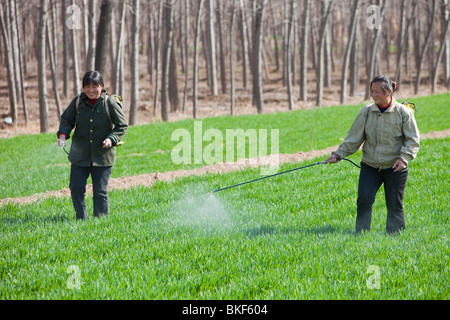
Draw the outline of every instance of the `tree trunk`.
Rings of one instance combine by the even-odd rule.
[[[235,104],[235,63],[236,65],[235,56],[235,37],[234,30],[235,30],[234,26],[235,8],[235,0],[232,0],[231,7],[231,20],[230,29],[231,27],[230,36],[230,90],[231,90],[230,97],[230,114],[232,115],[234,114]]]
[[[256,4],[255,23],[255,30],[253,35],[253,39],[252,54],[254,62],[253,73],[253,92],[255,100],[257,111],[260,114],[264,112],[263,92],[262,75],[262,58],[261,60],[262,47],[263,23],[264,19],[265,5],[267,0],[257,0]]]
[[[361,55],[360,50],[361,32],[359,24],[357,24],[356,27],[355,40],[354,38],[351,55],[350,72],[350,96],[355,96],[358,88],[360,77],[359,71],[360,65],[360,57]]]
[[[95,0],[90,0],[89,3],[89,31],[88,35],[89,35],[88,43],[87,66],[87,70],[85,71],[93,71],[95,67],[95,50],[96,36],[95,32],[96,22],[96,5],[97,1]]]
[[[154,104],[154,114],[156,118],[158,102],[159,84],[159,75],[161,67],[160,58],[160,54],[161,50],[160,47],[161,39],[162,19],[162,15],[163,11],[164,3],[165,0],[160,0],[159,4],[158,21],[157,41],[156,42],[157,46],[155,47],[156,57],[156,63],[155,61],[156,67],[155,83]]]
[[[274,6],[272,6],[271,9],[272,30],[272,32],[274,41],[275,59],[275,64],[276,66],[274,71],[276,72],[279,71],[280,67],[279,54],[278,40],[278,36],[277,32],[278,28],[276,26],[276,21],[274,13]]]
[[[16,94],[15,99],[18,105],[21,101],[19,91],[21,90],[18,66],[19,68],[19,62],[18,64],[19,59],[18,46],[17,41],[18,43],[16,24],[16,18],[17,12],[15,12],[15,8],[16,0],[11,0],[9,5],[10,15],[10,21],[9,25],[10,29],[11,44],[13,63],[14,73],[15,91]],[[14,123],[17,119],[17,108],[15,108],[15,112],[12,116]]]
[[[209,48],[210,52],[209,53],[211,65],[210,64],[211,78],[211,94],[215,96],[218,94],[217,75],[216,51],[215,31],[214,24],[214,0],[208,0],[209,10],[209,21],[208,19],[209,25]]]
[[[178,85],[177,72],[176,51],[177,51],[175,39],[175,30],[172,37],[172,43],[170,53],[169,79],[169,99],[171,107],[171,112],[177,112],[179,108],[179,100]]]
[[[224,1],[222,0],[217,1],[218,7],[218,11],[217,9],[218,14],[219,36],[219,48],[220,52],[219,55],[220,59],[221,81],[222,93],[225,94],[227,93],[227,89],[226,72],[225,63],[224,42],[224,35],[222,22],[223,18],[223,11]]]
[[[185,37],[185,81],[184,88],[183,105],[182,109],[183,115],[186,111],[186,107],[188,91],[189,70],[190,42],[190,25],[189,21],[190,11],[190,7],[189,0],[185,0],[185,31],[184,29]]]
[[[450,19],[447,19],[446,24],[444,25],[446,25],[441,42],[439,48],[438,56],[436,62],[436,66],[435,64],[433,72],[432,89],[432,93],[435,93],[436,90],[439,71],[439,67],[446,47],[446,42],[449,36],[450,32]]]
[[[74,79],[73,77],[74,85],[74,95],[78,95],[80,92],[80,83],[79,62],[79,52],[78,43],[77,28],[73,27],[72,28],[72,33],[71,31],[72,37],[72,49],[73,69],[73,73]],[[72,0],[72,6],[75,6],[75,0]]]
[[[169,78],[170,58],[171,50],[172,46],[173,30],[173,0],[166,0],[165,10],[166,10],[165,18],[166,20],[166,35],[164,53],[163,57],[162,72],[162,81],[161,104],[161,113],[163,121],[169,121],[168,97]]]
[[[139,40],[139,24],[140,4],[140,0],[133,0],[133,6],[134,10],[132,28],[132,46],[131,69],[131,98],[129,120],[129,125],[136,125],[137,123],[138,110],[139,98],[139,54],[138,50]]]
[[[328,0],[328,4],[326,7],[325,14],[322,18],[319,38],[319,42],[318,65],[317,88],[316,104],[321,107],[322,103],[323,97],[324,69],[324,51],[325,41],[326,29],[329,19],[331,11],[332,6],[335,0],[331,0],[331,2]]]
[[[418,94],[421,78],[421,70],[424,62],[425,56],[426,51],[430,42],[431,36],[433,29],[436,13],[436,0],[433,0],[432,9],[432,17],[429,23],[427,35],[426,34],[425,43],[423,47],[422,46],[422,51],[420,55],[419,62],[417,70],[417,76],[414,89],[415,94]],[[417,47],[416,50],[418,49]]]
[[[113,0],[103,0],[101,6],[101,10],[100,15],[97,32],[97,42],[95,58],[95,69],[99,72],[104,76],[107,69],[107,63],[108,49],[107,51],[110,33],[110,26],[111,14],[113,7]]]
[[[61,103],[60,100],[58,88],[57,81],[54,50],[53,47],[50,31],[50,27],[48,21],[47,22],[47,27],[46,36],[48,47],[49,56],[52,75],[52,81],[55,98],[57,109],[57,113],[58,119],[59,119],[62,113]]]
[[[40,118],[40,132],[45,133],[49,131],[48,112],[47,96],[46,75],[46,36],[47,14],[47,0],[41,0],[40,15],[39,25],[38,32],[38,78],[39,96]]]
[[[28,116],[28,111],[27,107],[25,90],[24,81],[23,59],[22,52],[22,47],[20,39],[20,32],[18,20],[18,17],[16,17],[16,27],[18,35],[17,41],[18,51],[19,65],[20,81],[20,85],[22,98],[22,102],[25,121],[26,124],[28,124],[29,117]],[[15,9],[16,15],[18,15],[17,0],[15,3]]]
[[[3,6],[0,6],[0,24],[4,42],[3,40],[5,51],[5,57],[7,68],[7,77],[9,93],[10,109],[11,116],[15,125],[16,123],[14,119],[14,115],[16,115],[16,100],[15,98],[16,94],[16,90],[14,80],[13,71],[14,67],[13,66],[10,37],[6,22],[9,21],[9,13],[8,8],[5,8],[5,12],[6,16],[4,16],[3,10]]]
[[[195,40],[194,51],[194,69],[193,74],[194,72],[193,79],[193,119],[197,118],[197,97],[198,91],[197,93],[198,75],[198,47],[200,34],[201,20],[202,7],[204,0],[199,0],[198,10],[196,20]]]
[[[304,0],[303,28],[302,45],[301,54],[300,89],[300,97],[302,101],[307,101],[307,82],[308,60],[308,39],[310,24],[310,0]]]
[[[246,41],[247,27],[246,20],[245,7],[244,0],[239,0],[240,12],[240,24],[239,22],[240,30],[240,38],[242,53],[242,57],[243,79],[243,88],[247,90],[248,84],[248,59],[249,55],[248,51],[248,41]]]
[[[416,1],[413,2],[412,7],[411,14],[407,14],[403,13],[407,10],[406,0],[404,0],[402,4],[402,16],[405,16],[404,23],[403,22],[404,27],[399,31],[403,32],[399,35],[400,42],[399,40],[399,51],[397,55],[395,80],[399,85],[401,82],[402,58],[405,50],[410,50],[407,47],[409,32],[409,27],[412,19],[412,13],[416,4]]]
[[[287,49],[287,61],[286,59],[287,65],[286,71],[287,73],[287,86],[288,96],[289,106],[289,110],[293,110],[293,103],[292,82],[291,55],[291,42],[293,26],[294,6],[294,0],[290,0],[289,7],[289,14],[287,36],[287,41],[288,45],[286,49]]]
[[[153,63],[155,54],[154,45],[154,20],[152,12],[152,6],[150,6],[147,11],[148,11],[148,35],[147,37],[148,41],[147,62],[147,71],[149,75],[150,81],[150,85],[154,84],[153,83],[153,70],[154,68]]]
[[[114,76],[112,78],[113,81],[112,86],[114,92],[119,94],[123,94],[121,88],[121,75],[123,72],[123,64],[124,44],[123,37],[125,20],[126,6],[126,2],[123,2],[122,5],[120,22],[119,23],[119,35],[117,45],[113,68],[112,68]]]
[[[359,17],[360,12],[359,8],[360,6],[361,0],[355,0],[353,13],[352,14],[352,19],[349,38],[347,46],[344,57],[344,60],[341,81],[341,87],[340,104],[344,104],[347,97],[347,72],[354,40],[356,32],[356,28]]]
[[[377,59],[378,49],[380,38],[382,31],[382,23],[385,10],[385,4],[384,0],[380,0],[381,11],[380,12],[380,20],[379,22],[380,28],[377,29],[374,42],[373,47],[371,51],[371,55],[369,71],[367,82],[367,87],[365,95],[365,100],[368,100],[370,97],[370,83],[373,78],[374,78],[375,74],[375,70]]]
[[[66,23],[66,16],[67,0],[62,0],[62,7],[64,8],[61,15],[62,19],[63,37],[63,93],[66,98],[68,98],[70,94],[69,93],[69,82],[70,84],[69,75],[69,68],[70,70],[69,61],[70,61],[69,54],[69,30]]]

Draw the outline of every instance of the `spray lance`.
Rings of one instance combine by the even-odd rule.
[[[256,179],[237,184],[211,191],[210,190],[210,194],[211,194],[222,191],[228,189],[255,182],[261,180],[284,174],[303,169],[321,164],[325,164],[329,163],[325,160],[323,160],[323,161],[293,169],[266,176]],[[350,160],[345,158],[340,159],[345,160],[351,163],[357,167],[360,168],[357,164]]]

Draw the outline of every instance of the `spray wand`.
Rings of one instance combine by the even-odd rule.
[[[287,171],[281,172],[263,177],[256,179],[237,184],[212,191],[210,191],[210,195],[211,194],[222,191],[228,189],[240,186],[246,184],[269,178],[283,174],[310,167],[321,164],[325,164],[329,163],[325,160],[309,165],[308,165],[297,168],[292,169]],[[360,168],[357,164],[350,160],[345,158],[340,159],[345,160],[351,163],[357,167]]]

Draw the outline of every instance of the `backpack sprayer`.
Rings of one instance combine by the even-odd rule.
[[[255,182],[261,180],[269,178],[283,174],[310,167],[315,166],[321,164],[325,164],[329,163],[325,160],[309,165],[308,165],[297,168],[292,169],[287,171],[281,172],[256,179],[237,184],[212,191],[210,191],[210,195],[211,194],[222,191],[228,189]],[[360,168],[357,164],[350,160],[345,158],[340,159],[345,160],[351,163],[357,167]]]

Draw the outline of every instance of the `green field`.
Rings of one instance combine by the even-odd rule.
[[[412,162],[404,202],[406,230],[395,237],[384,232],[386,216],[383,190],[379,192],[374,208],[371,232],[360,236],[353,234],[356,209],[357,168],[346,162],[331,166],[316,166],[209,195],[208,191],[261,177],[259,169],[248,169],[237,172],[188,177],[171,182],[157,182],[151,188],[142,187],[110,192],[111,215],[105,218],[76,221],[70,198],[48,198],[26,205],[8,204],[0,207],[0,299],[305,299],[435,299],[446,300],[450,298],[449,230],[450,176],[447,160],[450,156],[450,138],[422,140],[418,158]],[[306,151],[339,144],[361,106],[344,106],[272,115],[214,118],[204,119],[203,128],[280,128],[280,152]],[[66,160],[63,152],[53,145],[55,135],[36,135],[0,140],[2,197],[21,196],[67,187],[69,167],[62,165]],[[192,128],[192,121],[131,127],[114,171],[116,176],[180,169],[170,161],[170,150],[176,143],[169,140],[175,128]],[[450,125],[449,94],[413,99],[419,108],[416,118],[421,132],[448,129]],[[285,164],[279,168],[284,171],[322,160],[313,159],[305,162]],[[88,211],[92,213],[92,200],[87,198]],[[359,152],[350,159],[357,161],[362,156]]]

